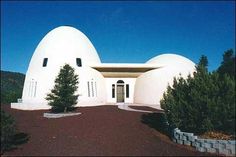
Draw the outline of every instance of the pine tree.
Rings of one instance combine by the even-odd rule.
[[[210,73],[207,68],[208,62],[206,56],[202,56],[200,59],[193,77],[189,75],[187,79],[185,80],[181,77],[177,79],[175,77],[172,88],[169,86],[161,101],[161,106],[164,110],[169,123],[172,127],[177,127],[184,131],[191,132],[199,134],[209,131],[222,131],[231,134],[235,134],[235,77],[232,77],[231,69],[228,67],[233,67],[232,63],[228,63],[233,60],[231,52],[229,52],[224,54],[222,65],[219,67],[227,67]]]
[[[236,57],[233,50],[231,49],[226,51],[225,51],[223,55],[223,61],[221,62],[221,66],[219,67],[217,71],[222,75],[227,74],[232,77],[235,77],[235,65]]]
[[[76,104],[77,102],[78,95],[74,95],[74,94],[78,87],[77,84],[79,83],[78,80],[78,74],[77,76],[74,72],[74,70],[69,64],[65,64],[60,70],[60,71],[56,79],[55,78],[55,83],[54,88],[50,91],[52,92],[47,95],[46,100],[50,101],[49,102],[49,105],[52,106],[52,111],[61,112],[63,111],[66,112]]]
[[[213,82],[212,82],[207,69],[208,61],[206,56],[202,56],[199,61],[198,65],[196,67],[196,71],[193,78],[189,75],[186,80],[181,77],[177,79],[175,77],[172,87],[168,87],[167,91],[164,95],[163,99],[161,102],[161,106],[165,111],[167,115],[167,118],[170,124],[179,128],[184,131],[199,133],[212,129],[212,125],[210,119],[208,118],[209,112],[209,108],[208,103],[209,99],[209,91],[211,88]]]

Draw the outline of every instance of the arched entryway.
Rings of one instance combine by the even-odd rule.
[[[117,102],[124,102],[124,81],[122,80],[118,80],[116,86],[117,84]]]

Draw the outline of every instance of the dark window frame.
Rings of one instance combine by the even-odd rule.
[[[76,58],[76,63],[78,67],[82,67],[82,62],[81,58]]]
[[[126,98],[129,98],[129,84],[126,84]]]
[[[46,67],[47,66],[48,58],[44,58],[43,61],[43,65],[41,66]]]
[[[112,84],[112,98],[115,98],[115,84]]]

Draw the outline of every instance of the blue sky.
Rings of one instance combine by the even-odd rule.
[[[163,53],[176,53],[186,57],[197,63],[202,54],[207,55],[209,62],[209,70],[211,71],[217,68],[222,60],[222,55],[224,51],[231,48],[235,49],[235,2],[231,1],[209,1],[191,2],[181,1],[151,1],[147,2],[143,1],[133,1],[127,2],[123,1],[119,2],[115,1],[108,2],[102,1],[87,2],[79,1],[73,1],[69,2],[63,1],[48,1],[40,2],[32,1],[18,2],[8,1],[1,2],[1,70],[13,71],[26,73],[31,57],[36,47],[40,41],[48,32],[56,27],[63,25],[70,25],[80,30],[90,39],[97,51],[103,63],[144,63],[153,57]]]

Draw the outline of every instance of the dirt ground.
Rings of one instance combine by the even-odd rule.
[[[29,134],[30,138],[28,142],[18,146],[18,148],[4,153],[4,155],[25,156],[198,156],[209,155],[209,154],[197,152],[192,148],[188,146],[183,146],[172,142],[168,137],[154,129],[143,123],[142,124],[141,118],[144,113],[126,111],[118,109],[117,106],[82,107],[77,109],[77,111],[83,113],[77,116],[67,117],[55,119],[48,119],[43,117],[43,113],[48,112],[48,110],[32,111],[24,111],[12,109],[11,110],[10,105],[1,105],[1,109],[2,109],[9,113],[15,118],[17,125],[19,131]]]

